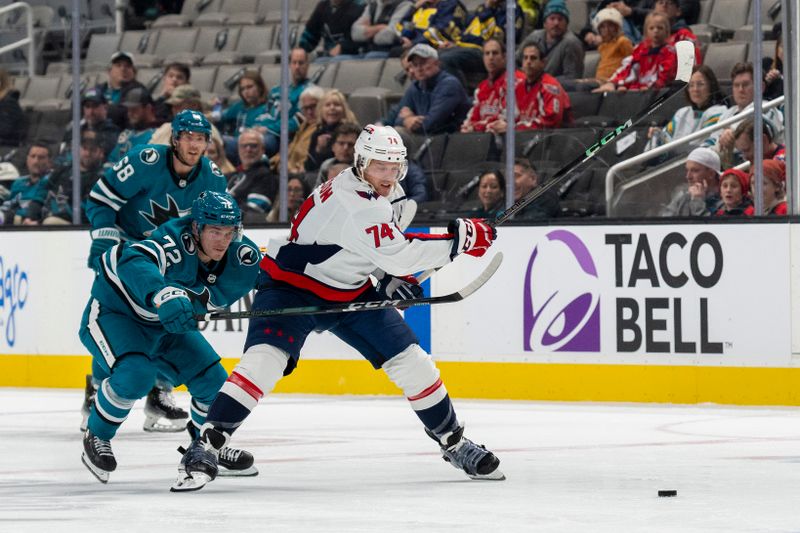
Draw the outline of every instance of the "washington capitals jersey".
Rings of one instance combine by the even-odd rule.
[[[187,177],[178,176],[173,167],[173,153],[170,147],[162,145],[143,145],[134,148],[111,168],[107,169],[105,174],[95,185],[90,192],[86,213],[92,228],[117,227],[121,232],[123,240],[140,240],[148,236],[158,227],[166,221],[186,215],[190,212],[192,203],[203,190],[225,192],[226,180],[218,167],[204,156]]]
[[[230,306],[253,288],[259,269],[260,253],[258,247],[246,236],[240,241],[231,243],[226,255],[219,261],[203,265],[198,256],[197,244],[192,235],[192,218],[188,216],[167,222],[144,241],[120,243],[109,250],[101,257],[101,270],[92,287],[92,296],[107,308],[130,315],[147,322],[158,322],[157,310],[152,303],[152,296],[167,286],[181,287],[187,291],[197,314],[221,309]]]
[[[387,198],[379,195],[365,182],[358,178],[351,167],[315,189],[305,201],[293,219],[288,238],[270,240],[267,254],[262,261],[261,266],[272,278],[309,291],[330,301],[349,301],[357,297],[370,286],[369,275],[378,268],[392,275],[405,275],[431,268],[442,266],[450,262],[452,239],[450,235],[406,235],[400,230],[397,221],[398,204],[405,201],[402,189],[398,184],[393,194]]]

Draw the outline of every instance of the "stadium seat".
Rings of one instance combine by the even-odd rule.
[[[380,87],[363,87],[357,89],[348,95],[348,102],[352,110],[356,116],[360,124],[366,124],[373,123],[386,115],[388,111],[388,107],[387,96],[388,90]]]
[[[572,113],[575,125],[580,125],[583,117],[597,116],[603,96],[601,93],[594,93],[586,91],[569,92],[568,94],[571,104]]]
[[[193,87],[202,92],[211,92],[217,75],[217,67],[211,66],[202,66],[200,67],[193,67],[191,70],[191,75],[190,82]]]
[[[726,43],[710,43],[705,53],[704,64],[712,69],[718,79],[730,79],[730,73],[733,66],[739,62],[745,61],[748,43],[744,42],[728,42]]]
[[[699,24],[692,26],[701,32],[710,31],[715,37],[715,41],[717,36],[728,38],[732,36],[735,30],[746,24],[749,15],[751,0],[714,0],[709,13],[707,24]]]
[[[332,88],[336,87],[335,82],[340,62],[331,62],[316,65],[312,67],[312,69],[309,74],[309,78],[316,84],[324,88]]]
[[[20,106],[24,109],[28,109],[35,108],[36,104],[43,101],[57,99],[61,79],[60,77],[38,76],[32,76],[29,79],[24,98],[20,98]]]
[[[391,93],[398,94],[403,94],[409,82],[405,78],[402,66],[399,59],[393,58],[385,60],[383,69],[379,80],[377,86],[388,89]],[[398,77],[403,74],[404,83],[401,83]]]
[[[211,92],[222,98],[226,98],[232,93],[236,94],[238,86],[237,78],[247,70],[245,65],[221,65],[217,68],[217,72]],[[231,85],[230,89],[227,85]]]
[[[586,51],[584,58],[584,78],[594,78],[600,58],[599,52],[595,51]]]
[[[466,169],[478,164],[487,161],[493,142],[493,134],[482,132],[474,132],[472,133],[455,133],[448,136],[447,144],[442,158],[441,169],[449,171]]]
[[[114,33],[107,34],[92,34],[87,50],[84,65],[85,70],[91,70],[91,67],[97,67],[104,69],[108,67],[111,55],[118,50],[122,35]]]
[[[193,53],[199,30],[196,28],[172,28],[172,29],[160,31],[156,46],[152,54],[166,63],[174,61],[180,61],[192,64],[196,63],[197,57]]]
[[[335,87],[345,94],[349,94],[361,87],[376,87],[380,78],[383,69],[384,59],[370,60],[357,59],[338,62],[338,70],[336,74]]]

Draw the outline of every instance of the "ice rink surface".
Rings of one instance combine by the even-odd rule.
[[[112,443],[119,465],[106,486],[99,483],[81,463],[80,407],[82,390],[0,389],[0,420],[4,446],[0,458],[0,532],[137,532],[188,531],[230,533],[257,531],[284,532],[382,532],[493,531],[623,532],[630,531],[729,532],[800,531],[800,409],[485,401],[456,401],[456,407],[470,437],[497,453],[507,481],[473,481],[441,460],[436,444],[427,438],[406,402],[398,397],[363,397],[272,395],[263,401],[234,438],[234,444],[254,452],[260,475],[252,478],[219,478],[198,493],[169,493],[180,457],[175,448],[188,442],[186,435],[143,433],[140,401]],[[676,498],[658,498],[659,489],[678,490]],[[189,405],[187,393],[176,394],[180,405]]]

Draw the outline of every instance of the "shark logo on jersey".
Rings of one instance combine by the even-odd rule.
[[[151,212],[139,211],[140,215],[148,221],[152,225],[154,229],[169,220],[187,215],[191,212],[191,207],[181,210],[172,196],[167,193],[167,205],[163,206],[152,199],[150,201]],[[150,235],[146,231],[145,235]]]
[[[190,289],[186,289],[187,294],[189,298],[192,302],[196,302],[200,304],[203,308],[208,309],[214,309],[213,303],[209,308],[210,297],[210,293],[207,287],[204,287],[200,293],[195,292]]]
[[[241,245],[237,251],[237,257],[241,265],[249,266],[254,265],[258,260],[259,255],[253,248],[247,245]]]
[[[194,255],[196,252],[196,245],[194,240],[192,236],[187,233],[183,233],[180,238],[184,249],[187,254]]]
[[[213,161],[209,161],[210,166],[212,173],[220,177],[224,177],[223,173],[222,172],[219,168]]]
[[[140,159],[144,164],[152,165],[156,163],[159,159],[159,154],[156,150],[152,148],[148,148],[140,152]]]

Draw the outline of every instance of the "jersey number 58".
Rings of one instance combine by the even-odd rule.
[[[116,176],[119,181],[123,182],[134,174],[134,167],[130,164],[128,156],[124,156],[120,161],[113,165],[112,169],[116,172]]]

